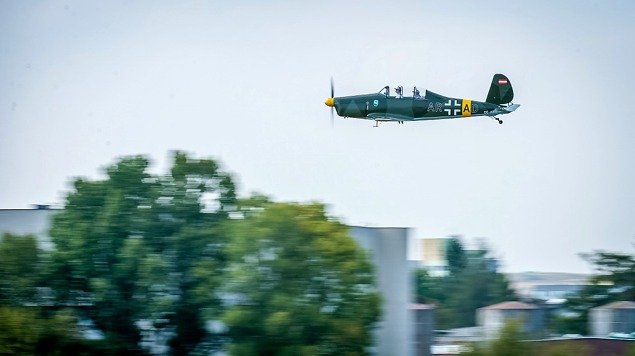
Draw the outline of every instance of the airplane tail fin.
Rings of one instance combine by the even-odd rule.
[[[509,103],[513,100],[514,95],[511,83],[505,75],[501,74],[495,74],[492,81],[487,97],[486,102],[498,105]]]

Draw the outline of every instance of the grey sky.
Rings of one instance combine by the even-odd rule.
[[[632,1],[313,1],[0,1],[0,208],[23,208],[34,203],[60,203],[72,176],[100,177],[101,168],[123,155],[147,154],[154,160],[156,173],[165,169],[170,149],[181,149],[198,156],[219,158],[227,169],[236,173],[242,194],[258,190],[279,200],[322,201],[347,223],[415,227],[418,238],[461,234],[467,237],[486,237],[508,271],[543,271],[588,272],[588,265],[576,255],[596,249],[632,252],[635,233],[635,121],[632,116],[635,49]],[[383,85],[426,88],[445,95],[484,100],[493,73],[505,73],[512,81],[520,108],[501,125],[487,118],[373,126],[370,121],[337,119],[331,130],[328,107],[323,104],[329,93],[329,77],[334,76],[336,96],[378,91]]]

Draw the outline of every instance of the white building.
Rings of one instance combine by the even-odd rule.
[[[592,336],[605,337],[613,333],[624,333],[629,334],[635,332],[635,303],[628,301],[622,301],[618,302],[615,302],[602,306],[591,309],[589,317],[589,330]]]
[[[415,321],[413,312],[408,308],[413,294],[410,269],[407,254],[409,228],[401,228],[355,227],[350,227],[350,235],[365,249],[370,252],[371,257],[377,278],[377,284],[382,296],[382,320],[376,332],[376,349],[374,353],[378,355],[403,355],[407,356],[414,355],[415,337],[415,331],[413,325]]]
[[[477,309],[477,324],[482,327],[485,340],[489,341],[497,339],[501,330],[505,325],[506,321],[512,319],[520,321],[521,331],[527,334],[532,334],[539,333],[544,330],[544,311],[540,308],[534,305],[515,301],[509,301]]]
[[[40,208],[32,209],[0,209],[0,240],[5,232],[17,235],[23,235],[30,234],[35,235],[41,248],[51,248],[51,240],[48,234],[48,230],[51,225],[51,217],[60,210],[49,209],[47,206],[37,206]]]

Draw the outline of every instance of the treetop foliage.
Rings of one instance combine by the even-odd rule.
[[[174,152],[172,165],[164,175],[149,173],[150,161],[144,156],[125,157],[105,168],[106,178],[98,180],[75,179],[67,196],[64,209],[54,215],[50,234],[55,249],[47,252],[38,250],[34,237],[5,235],[0,244],[0,314],[7,317],[0,321],[0,331],[14,329],[23,336],[14,336],[8,350],[27,353],[141,354],[168,351],[174,355],[223,351],[238,355],[309,354],[364,354],[372,342],[372,331],[379,317],[380,299],[374,285],[374,272],[365,252],[348,235],[347,227],[327,215],[323,204],[274,203],[261,194],[238,200],[233,177],[215,160],[192,158],[182,152]],[[105,340],[90,343],[79,334],[80,324],[99,331]],[[42,325],[56,325],[63,322],[58,330],[75,330],[76,334],[53,334],[42,332]],[[30,302],[35,308],[24,309]]]
[[[373,271],[365,253],[347,234],[347,227],[338,222],[329,220],[322,204],[309,204],[280,203],[269,204],[246,219],[233,221],[232,244],[228,251],[230,261],[227,282],[222,290],[228,295],[237,296],[222,316],[222,320],[229,328],[232,340],[231,353],[237,355],[250,354],[254,347],[260,350],[257,354],[273,354],[275,349],[285,354],[364,354],[365,347],[371,343],[371,331],[379,316],[379,296],[374,286]]]
[[[449,269],[448,277],[432,277],[423,269],[418,270],[415,275],[416,294],[419,302],[435,304],[436,308],[435,319],[438,328],[450,328],[474,326],[476,322],[476,309],[505,301],[516,300],[515,292],[511,288],[505,276],[493,268],[494,262],[486,245],[482,243],[478,251],[465,251],[460,236],[454,236],[449,239],[446,251]]]

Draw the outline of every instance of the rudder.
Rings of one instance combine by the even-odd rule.
[[[504,104],[508,103],[512,101],[514,96],[513,89],[510,81],[505,75],[501,74],[495,74],[492,81],[487,97],[486,102],[498,105]]]

